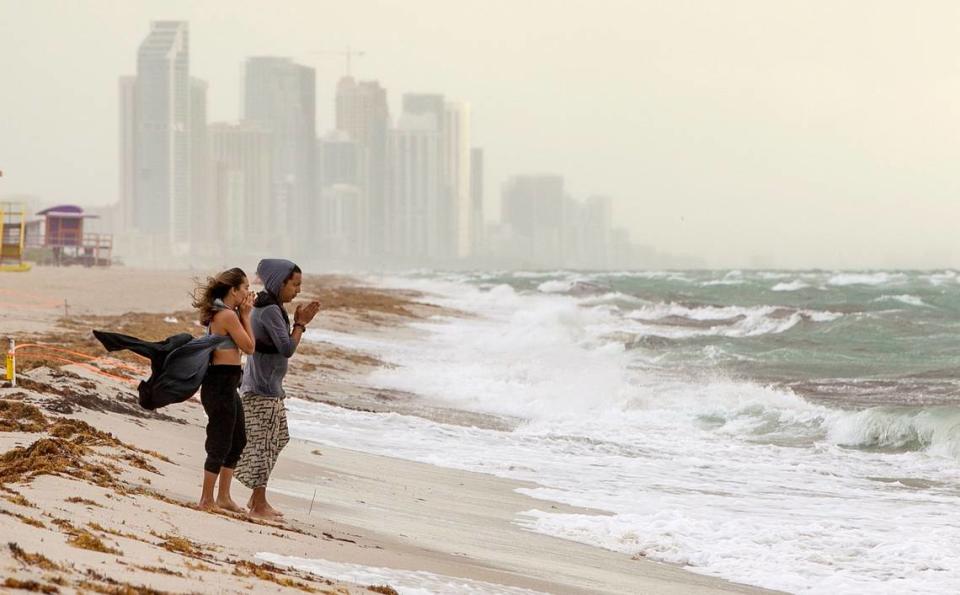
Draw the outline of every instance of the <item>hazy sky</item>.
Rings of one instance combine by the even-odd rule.
[[[0,1],[0,195],[29,192],[51,201],[103,204],[117,200],[117,76],[135,73],[137,47],[155,18],[190,21],[192,75],[208,81],[210,121],[238,118],[242,61],[249,55],[288,55],[317,69],[318,133],[333,126],[333,87],[343,71],[342,59],[316,52],[353,46],[368,53],[354,63],[356,76],[379,79],[388,91],[394,116],[403,92],[438,92],[473,103],[474,143],[487,150],[487,219],[498,218],[500,182],[511,173],[563,173],[572,196],[613,195],[618,221],[631,229],[635,240],[667,251],[701,256],[714,266],[960,267],[960,2],[945,1],[602,1],[580,2],[504,0],[302,1]]]

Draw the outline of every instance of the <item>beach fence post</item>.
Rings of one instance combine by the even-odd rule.
[[[6,364],[6,379],[10,382],[12,387],[16,387],[15,350],[15,338],[9,338],[8,349],[5,360]]]

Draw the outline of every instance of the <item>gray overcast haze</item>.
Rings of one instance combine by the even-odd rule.
[[[0,195],[33,194],[49,201],[91,205],[115,202],[118,194],[118,76],[135,73],[137,48],[153,20],[189,20],[192,75],[208,81],[210,122],[239,117],[242,61],[250,55],[286,55],[317,69],[317,131],[321,134],[333,126],[333,89],[344,68],[340,58],[315,52],[353,47],[367,52],[353,67],[358,79],[379,79],[388,91],[393,117],[403,92],[440,92],[472,103],[474,143],[487,151],[487,220],[498,218],[500,183],[510,174],[551,172],[564,175],[571,195],[607,194],[615,198],[615,216],[639,241],[673,253],[700,256],[711,266],[856,267],[960,267],[960,1],[602,1],[575,3],[552,1],[223,1],[183,2],[0,0],[0,170]]]

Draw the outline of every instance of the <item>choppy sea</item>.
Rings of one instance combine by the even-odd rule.
[[[291,433],[320,443],[534,482],[538,487],[521,490],[545,503],[518,516],[514,522],[530,530],[646,558],[684,565],[695,572],[792,592],[871,593],[960,593],[960,273],[949,271],[788,272],[784,271],[552,272],[411,273],[375,279],[381,285],[425,291],[429,301],[469,314],[417,321],[420,339],[311,330],[307,338],[366,350],[395,365],[378,369],[362,381],[379,388],[412,392],[431,405],[498,416],[505,424],[497,429],[472,427],[410,415],[365,413],[290,399]],[[549,501],[606,510],[605,516],[551,513]]]

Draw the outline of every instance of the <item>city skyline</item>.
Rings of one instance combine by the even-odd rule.
[[[209,83],[210,122],[238,119],[240,66],[245,56],[286,55],[323,71],[317,81],[317,131],[329,129],[334,116],[325,105],[343,68],[342,58],[318,52],[351,44],[368,53],[352,65],[360,80],[379,78],[391,92],[390,107],[396,111],[401,92],[435,92],[471,100],[477,145],[486,148],[488,221],[496,217],[500,186],[513,174],[552,172],[563,175],[574,196],[611,195],[615,220],[629,227],[638,241],[672,252],[703,256],[709,266],[957,266],[958,253],[949,225],[958,218],[957,183],[950,169],[960,125],[948,101],[958,87],[949,27],[957,7],[934,2],[917,11],[880,3],[863,24],[854,6],[809,11],[779,10],[744,1],[729,9],[606,4],[590,14],[560,13],[555,24],[535,23],[523,45],[509,39],[532,14],[533,6],[520,3],[495,34],[490,23],[506,15],[505,7],[493,5],[486,17],[467,11],[476,22],[465,40],[487,50],[482,56],[452,39],[460,29],[447,8],[433,6],[422,26],[402,18],[390,3],[364,3],[364,8],[326,7],[323,13],[298,3],[303,28],[285,16],[254,16],[251,5],[239,3],[196,9],[184,3],[125,5],[94,1],[81,8],[42,2],[25,7],[17,28],[5,27],[3,38],[25,59],[11,64],[10,76],[36,92],[31,109],[17,97],[4,98],[4,112],[24,115],[6,123],[0,150],[5,174],[0,194],[38,194],[53,202],[104,203],[83,198],[117,195],[116,157],[108,164],[103,155],[116,152],[117,75],[132,72],[131,48],[142,40],[144,23],[157,18],[185,18],[191,22],[193,53],[203,57],[190,74]],[[56,110],[41,111],[52,89],[68,90],[85,117],[65,120]],[[63,43],[40,50],[24,33],[44,21]],[[385,25],[346,18],[362,8],[377,10],[391,26],[387,37]],[[36,154],[40,147],[58,176],[50,177],[17,153]],[[64,50],[92,58],[127,52],[124,59],[86,59],[76,69]],[[34,78],[28,68],[52,71],[53,64],[70,65],[47,79]],[[94,85],[111,63],[119,64],[109,85]],[[225,29],[215,29],[215,20],[230,10]],[[91,161],[79,165],[70,157],[83,154]],[[53,10],[67,11],[66,18],[51,19]],[[751,36],[731,35],[743,24]],[[426,33],[425,24],[449,24]],[[303,26],[325,34],[307,37]],[[576,49],[578,39],[597,48]],[[72,23],[66,31],[56,21]]]
[[[133,264],[155,263],[172,257],[196,265],[249,257],[266,251],[286,254],[306,263],[387,268],[418,266],[461,267],[565,267],[603,268],[663,265],[680,261],[640,259],[625,229],[613,229],[610,197],[593,197],[582,204],[565,192],[561,176],[513,176],[503,188],[505,206],[495,224],[484,222],[483,148],[472,146],[471,104],[436,93],[403,93],[399,114],[389,113],[388,92],[377,80],[357,80],[348,74],[339,78],[334,106],[337,127],[318,136],[316,126],[316,71],[287,57],[257,55],[243,61],[243,118],[236,122],[207,123],[207,82],[191,76],[190,29],[188,21],[153,21],[139,47],[137,74],[118,77],[120,202],[107,208],[102,227],[117,234],[117,256]]]

